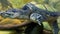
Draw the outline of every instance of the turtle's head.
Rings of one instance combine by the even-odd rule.
[[[4,12],[0,14],[2,15],[0,16],[7,17],[15,15],[11,12]]]
[[[3,13],[1,10],[0,15]]]
[[[1,16],[5,17],[14,18],[18,16],[19,12],[21,12],[21,10],[17,9],[10,9],[6,11],[2,13],[1,12]]]

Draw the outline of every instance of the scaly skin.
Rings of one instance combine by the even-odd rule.
[[[57,17],[60,16],[59,12],[50,12],[50,11],[46,11],[47,10],[40,9],[33,5],[33,4],[29,3],[25,5],[22,9],[11,9],[6,11],[6,12],[0,12],[0,15],[4,17],[10,17],[10,18],[28,19],[32,21],[37,22],[38,24],[41,25],[42,22],[44,21],[47,21],[49,19],[49,17]],[[53,32],[54,32],[54,34],[58,34],[58,27],[57,28],[55,26],[57,26],[57,23],[54,23],[52,26],[53,26],[54,31]],[[57,31],[56,30],[57,29]],[[56,20],[56,19],[55,19]],[[54,22],[55,22],[55,21]],[[57,32],[57,33],[56,33]]]

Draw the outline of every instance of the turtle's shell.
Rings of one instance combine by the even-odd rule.
[[[8,18],[4,18],[0,16],[0,28],[10,28],[19,26],[26,22],[28,22],[28,20],[18,19],[14,19]]]

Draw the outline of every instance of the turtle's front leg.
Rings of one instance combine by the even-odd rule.
[[[38,13],[32,13],[30,16],[30,20],[34,22],[39,24],[40,26],[41,24],[44,19],[42,15]]]
[[[53,34],[58,34],[59,30],[57,21],[57,17],[50,17],[48,18],[48,22],[50,26],[51,28],[52,26]]]
[[[52,24],[53,30],[53,34],[58,34],[59,30],[57,22],[57,20],[55,20]]]

